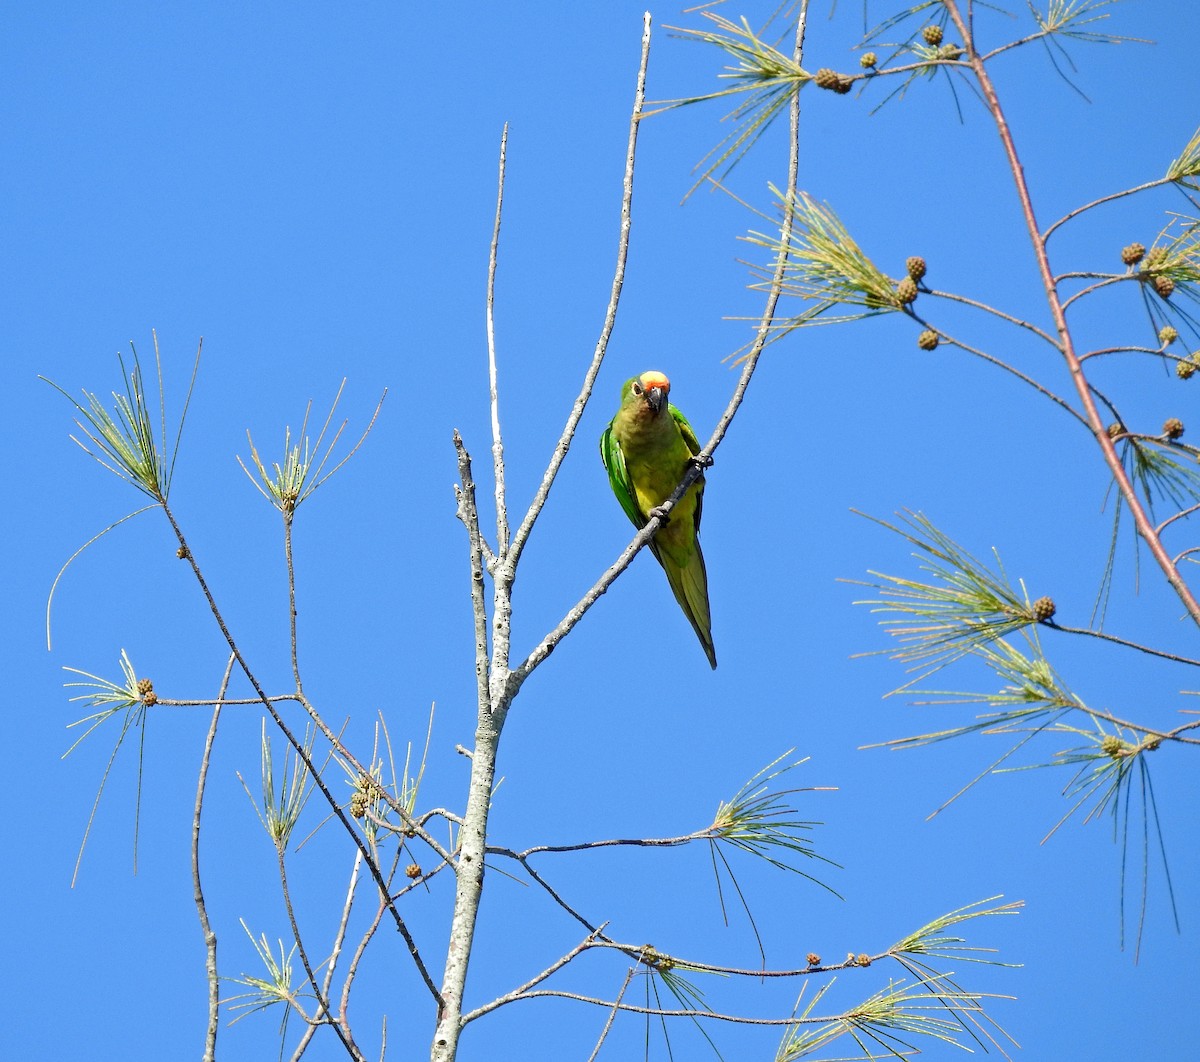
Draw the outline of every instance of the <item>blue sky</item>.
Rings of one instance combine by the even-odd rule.
[[[644,6],[616,0],[601,4],[315,5],[12,4],[3,14],[1,366],[10,403],[4,621],[11,735],[2,841],[11,981],[24,1012],[0,1034],[6,1056],[95,1059],[99,1037],[129,1059],[195,1057],[204,1030],[203,954],[188,872],[190,818],[207,709],[159,709],[147,725],[137,873],[132,868],[137,755],[127,746],[114,764],[74,889],[73,863],[115,735],[101,731],[72,754],[63,666],[116,678],[122,649],[165,697],[212,697],[226,661],[223,645],[160,514],[140,516],[85,552],[59,585],[49,653],[43,625],[47,591],[65,559],[140,500],[73,446],[70,406],[41,380],[107,395],[131,338],[148,361],[157,329],[171,409],[178,412],[200,336],[205,348],[171,500],[236,637],[273,693],[290,681],[280,521],[236,467],[249,430],[264,456],[348,380],[339,410],[357,435],[386,387],[382,416],[360,453],[301,509],[296,531],[302,661],[309,693],[366,754],[380,712],[398,749],[423,742],[430,704],[437,704],[422,806],[461,806],[475,716],[466,539],[454,517],[452,429],[463,432],[489,509],[484,290],[501,126],[511,123],[496,321],[510,504],[518,512],[536,488],[596,341],[611,280],[624,149]],[[858,515],[920,509],[977,556],[998,548],[1010,575],[1055,598],[1063,623],[1087,624],[1112,522],[1095,445],[1047,402],[959,351],[919,352],[912,322],[889,318],[807,331],[770,349],[708,477],[703,533],[720,669],[711,673],[652,558],[641,555],[524,689],[504,734],[492,836],[512,848],[608,837],[670,836],[700,828],[755,770],[794,748],[797,784],[838,788],[797,797],[839,899],[793,875],[737,866],[773,966],[880,949],[941,913],[994,895],[1026,902],[1021,915],[969,926],[969,938],[1020,969],[959,969],[965,984],[1007,996],[993,1011],[1032,1059],[1174,1057],[1196,1005],[1197,787],[1187,748],[1160,749],[1153,777],[1183,932],[1176,935],[1161,872],[1154,871],[1141,961],[1119,947],[1120,856],[1107,818],[1040,840],[1067,810],[1062,769],[991,777],[937,818],[926,817],[1003,750],[984,738],[899,754],[860,747],[967,720],[971,707],[923,709],[883,695],[905,680],[900,664],[859,654],[887,646],[853,581],[871,570],[915,574],[904,543]],[[598,388],[523,562],[513,623],[515,653],[525,654],[614,560],[631,536],[594,449],[626,376],[654,367],[671,375],[674,399],[706,438],[737,379],[723,359],[744,342],[761,297],[747,288],[745,231],[763,224],[731,197],[702,192],[681,206],[694,164],[724,133],[719,102],[653,117],[641,129],[633,240],[620,317]],[[880,267],[895,277],[911,253],[928,258],[931,284],[1047,320],[990,119],[966,90],[956,106],[942,78],[869,115],[881,97],[804,91],[801,186],[831,205]],[[1011,54],[995,71],[1044,225],[1080,203],[1160,175],[1200,123],[1194,54],[1200,19],[1190,7],[1128,0],[1103,27],[1157,43],[1070,47],[1082,99],[1036,47]],[[619,938],[710,961],[753,966],[758,954],[744,915],[723,926],[706,850],[550,856],[540,868]],[[226,712],[210,781],[207,888],[227,976],[256,970],[239,918],[271,940],[287,935],[272,853],[237,778],[258,778],[259,714]],[[579,938],[530,888],[490,875],[470,999],[479,1003],[529,977]],[[1063,636],[1043,643],[1068,685],[1116,714],[1174,727],[1198,683],[1183,670]],[[603,1017],[564,1003],[528,1002],[468,1031],[461,1058],[587,1058]],[[431,1010],[395,940],[379,939],[354,1006],[364,1047],[379,1055],[378,1014],[387,1012],[389,1059],[422,1056]],[[1112,270],[1125,243],[1151,242],[1182,197],[1163,190],[1104,210],[1055,237],[1056,268]],[[1109,630],[1192,656],[1195,638],[1144,556],[1139,594],[1127,538],[1117,567]],[[1148,432],[1173,415],[1191,424],[1196,395],[1149,360],[1111,361],[1096,378]],[[661,100],[710,91],[721,59],[663,28],[698,21],[674,7],[656,9],[648,97]],[[310,930],[319,940],[344,899],[350,858],[329,828],[291,864]],[[1079,318],[1088,346],[1152,342],[1140,300],[1122,287]],[[1066,371],[1027,336],[943,311],[981,345],[1063,391]],[[816,5],[805,66],[854,70],[862,10],[843,3],[832,20]],[[757,206],[786,175],[781,128],[729,177],[730,189]],[[267,1014],[221,1030],[222,1058],[273,1058],[277,1019]],[[713,984],[708,998],[755,1013],[790,1010],[795,992]],[[444,891],[412,897],[412,922],[439,969]],[[564,983],[611,996],[624,968],[590,956]],[[776,1033],[745,1040],[719,1029],[727,1058],[772,1057]],[[831,1000],[865,998],[887,972],[843,973]],[[600,1057],[641,1057],[644,1028],[631,1018]],[[996,680],[967,668],[931,681],[935,688],[991,689]],[[1020,21],[980,16],[989,42],[1027,31]],[[675,1057],[702,1058],[703,1045],[681,1028]]]

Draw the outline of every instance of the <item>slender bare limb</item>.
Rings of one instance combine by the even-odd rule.
[[[327,997],[316,977],[307,954],[296,920],[287,879],[285,853],[286,843],[276,840],[277,862],[285,908],[294,940],[317,1004],[317,1012],[314,1016],[314,1020],[321,1021],[332,1026],[348,1054],[358,1062],[365,1062],[365,1058],[358,1049],[348,1029],[343,1027],[333,1014],[329,1006]]]
[[[939,329],[933,329],[946,342],[1012,375],[1058,405],[1086,428],[1090,428],[1088,421],[1063,398],[1039,382],[1008,363]],[[913,318],[928,327],[933,327],[918,314],[912,313]]]
[[[568,451],[593,389],[614,327],[624,280],[632,222],[632,206],[637,138],[643,111],[651,34],[651,19],[648,11],[644,18],[641,55],[627,145],[616,264],[608,304],[592,360],[585,374],[583,382],[535,496],[513,539],[509,554],[503,558],[503,564],[514,571],[536,520],[544,507],[550,490]]]
[[[843,962],[829,964],[811,963],[802,967],[773,969],[760,967],[745,968],[699,962],[673,955],[671,958],[679,968],[697,972],[758,979],[778,979],[799,977],[863,967],[879,962],[894,955],[895,949],[870,954],[849,953]],[[603,938],[595,940],[587,945],[589,949],[603,949],[616,950],[626,954],[638,955],[645,947]]]
[[[982,302],[954,293],[931,289],[926,292],[931,296],[964,304],[998,317],[1007,322],[1029,330],[1057,349],[1061,349],[1059,345],[1050,334],[1028,321],[1021,319]]]
[[[215,1049],[219,1018],[219,989],[217,967],[217,937],[209,920],[201,883],[199,852],[201,817],[208,770],[224,696],[229,684],[235,659],[231,653],[222,679],[209,730],[206,737],[198,779],[193,818],[191,854],[194,898],[204,938],[206,951],[206,977],[208,989],[208,1011],[204,1055],[205,1062],[215,1062]]]
[[[708,441],[697,456],[695,465],[687,474],[668,503],[662,507],[668,511],[695,481],[723,438],[739,408],[762,353],[771,335],[786,272],[794,223],[792,210],[784,210],[775,268],[754,342],[742,361],[742,371],[733,395]],[[789,109],[789,163],[784,202],[791,202],[798,193],[800,98],[797,92],[792,97]],[[798,65],[802,59],[807,22],[808,0],[802,0],[798,11],[794,39],[793,59]]]
[[[1076,208],[1057,220],[1042,233],[1040,238],[1043,243],[1047,242],[1050,236],[1061,226],[1087,211],[1099,206],[1140,192],[1174,182],[1171,177],[1163,177],[1146,182],[1140,185],[1104,196]]]
[[[350,992],[360,964],[369,943],[376,933],[389,906],[389,898],[385,895],[381,895],[377,907],[376,912],[371,922],[364,932],[353,954],[343,985],[339,1008],[340,1017],[345,1020],[348,1012]]]
[[[330,992],[335,971],[345,940],[356,894],[362,859],[361,852],[356,851],[342,914],[326,967],[322,990],[326,999],[330,998]],[[347,990],[343,994],[342,1003],[339,1010],[338,1021],[348,1029],[347,1019],[348,987],[351,978],[347,977]]]
[[[262,700],[256,697],[250,698],[227,698],[179,699],[160,697],[155,701],[156,705],[168,707],[217,707],[262,705]],[[300,698],[295,693],[267,697],[274,703],[281,703],[289,701],[300,702]]]
[[[330,997],[332,982],[338,958],[344,943],[357,886],[359,873],[362,863],[361,852],[356,852],[350,878],[346,901],[336,934],[331,955],[327,963],[321,991],[327,1001]],[[344,983],[339,1011],[335,1022],[348,1029],[348,1001],[354,970],[353,966]],[[293,1055],[293,1060],[300,1059],[314,1035],[318,1026],[314,1024],[309,1024]],[[371,934],[377,928],[384,909],[380,908],[372,927]],[[393,874],[396,867],[393,863]]]
[[[1161,348],[1156,349],[1152,348],[1129,346],[1101,348],[1085,352],[1078,357],[1081,362],[1097,357],[1125,353],[1131,353],[1171,357],[1170,355],[1165,355],[1165,351]],[[1173,360],[1184,360],[1179,357]]]
[[[1106,277],[1076,292],[1062,302],[1062,309],[1064,313],[1072,304],[1086,296],[1111,285],[1123,282],[1133,277],[1129,275],[1114,275]],[[1065,274],[1055,279],[1055,282],[1062,279],[1071,279],[1071,274]]]
[[[1200,728],[1200,719],[1180,726],[1169,731],[1166,736],[1172,739],[1179,740],[1179,735],[1188,730]]]
[[[594,933],[522,985],[464,1015],[462,1021],[464,1025],[516,999],[547,979],[586,951],[595,937]]]
[[[1002,44],[982,56],[983,60],[987,62],[1003,53],[1048,37],[1049,33],[1043,30],[1019,39]]]
[[[494,573],[496,567],[498,562],[496,554],[486,539],[481,536],[481,550],[485,565],[486,570],[490,573]]]
[[[598,1055],[604,1042],[612,1028],[621,1003],[632,979],[637,970],[637,964],[630,964],[621,987],[614,1001],[614,1006],[609,1013],[596,1044],[587,1062],[594,1062]]]
[[[552,998],[567,999],[623,1012],[669,1018],[705,1019],[736,1024],[763,1026],[792,1026],[804,1023],[815,1023],[835,1020],[837,1016],[803,1019],[795,1017],[781,1018],[735,1015],[704,1009],[670,1009],[637,1005],[560,990],[544,989],[535,989],[518,996],[508,1002],[541,998]]]
[[[655,516],[650,519],[597,581],[564,616],[519,665],[512,669],[510,680],[514,688],[518,688],[533,671],[553,650],[629,565],[639,550],[648,543],[661,524],[659,517]],[[682,491],[678,489],[663,507],[666,512],[682,497]]]
[[[499,153],[499,171],[495,222],[490,251],[487,283],[486,316],[490,395],[491,425],[492,429],[497,530],[497,555],[504,558],[509,548],[509,529],[506,505],[504,453],[499,414],[494,312],[495,283],[505,180],[508,127],[506,122],[503,129]]]
[[[1088,708],[1085,713],[1094,719],[1101,720],[1159,741],[1169,740],[1187,744],[1200,745],[1200,739],[1181,737],[1177,730],[1170,731],[1162,730],[1139,723],[1127,720],[1100,709]]]
[[[1195,659],[1175,654],[1131,641],[1102,631],[1088,628],[1079,628],[1063,625],[1051,620],[1046,620],[1040,625],[1065,633],[1085,635],[1134,649],[1144,653],[1175,662],[1192,666],[1200,666],[1200,660]]]
[[[403,887],[390,895],[393,902],[413,890],[424,885],[447,868],[454,869],[454,862],[439,862],[439,864],[431,869],[423,872],[418,876],[409,880]]]
[[[591,933],[600,934],[599,926],[595,925],[562,898],[560,894],[537,872],[529,861],[519,854],[514,853],[514,857],[521,863],[526,872],[551,898],[562,909]]]
[[[416,820],[419,824],[423,825],[429,821],[432,817],[441,817],[448,821],[460,826],[462,825],[462,818],[456,814],[444,808],[435,808],[425,812],[418,816]]]

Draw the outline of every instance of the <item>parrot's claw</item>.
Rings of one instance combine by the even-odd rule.
[[[659,505],[649,510],[648,516],[652,518],[658,518],[663,526],[670,522],[670,517],[668,511]]]
[[[711,468],[715,462],[711,455],[695,455],[690,458],[690,463],[701,469]]]

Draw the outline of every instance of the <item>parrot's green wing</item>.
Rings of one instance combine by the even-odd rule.
[[[679,428],[685,443],[693,456],[700,452],[701,446],[693,429],[686,417],[678,408],[671,404],[669,408],[669,412]]]
[[[698,438],[686,417],[678,408],[671,404],[668,409],[677,426],[686,445],[693,456],[699,453],[701,448]],[[704,485],[704,480],[702,476],[697,482],[696,499],[696,506],[694,516],[694,524],[697,532],[699,531],[702,509]]]
[[[645,526],[647,519],[638,507],[622,449],[614,434],[611,422],[600,438],[600,453],[609,478],[610,485],[622,508],[635,527],[639,529]]]

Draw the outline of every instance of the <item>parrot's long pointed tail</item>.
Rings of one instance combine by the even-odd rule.
[[[717,668],[715,648],[711,633],[711,621],[705,564],[697,542],[693,554],[684,565],[675,564],[670,557],[664,555],[659,558],[667,575],[669,583],[676,599],[696,633],[712,668]]]

